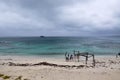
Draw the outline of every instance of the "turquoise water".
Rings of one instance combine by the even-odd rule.
[[[78,50],[82,52],[88,52],[93,53],[97,55],[114,55],[118,53],[119,51],[120,53],[120,38],[119,36],[113,37],[47,37],[43,38],[39,37],[12,37],[4,38],[0,38],[0,55],[38,55],[36,56],[44,55],[48,55],[46,56],[53,55],[65,55],[63,54],[67,51],[72,53],[74,49],[75,50]]]

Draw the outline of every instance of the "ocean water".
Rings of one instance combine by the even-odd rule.
[[[87,52],[92,53],[96,55],[114,55],[120,52],[120,36],[110,36],[108,37],[43,37],[45,38],[37,37],[12,37],[0,38],[0,55],[31,55],[40,56],[45,55],[43,56],[58,55],[64,55],[66,51],[70,53],[73,53],[73,50],[79,50],[81,52]]]

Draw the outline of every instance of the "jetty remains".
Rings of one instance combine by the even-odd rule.
[[[88,63],[88,59],[92,57],[93,64],[92,62],[93,68],[95,65],[95,55],[93,54],[87,53],[89,52],[85,52],[75,51],[74,49],[73,54],[73,59],[78,61],[79,63],[80,59],[80,56],[85,57],[85,61],[86,67]],[[66,51],[65,56],[66,61],[72,60],[71,59],[71,58],[69,54],[69,52],[68,54]]]

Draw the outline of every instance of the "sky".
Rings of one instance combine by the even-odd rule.
[[[49,36],[87,36],[106,35],[119,35],[120,33],[120,0],[0,0],[0,36],[42,36],[40,35]]]

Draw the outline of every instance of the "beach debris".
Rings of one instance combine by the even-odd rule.
[[[3,76],[3,79],[8,79],[12,76]]]
[[[5,79],[9,79],[11,76],[6,75],[2,74],[0,74],[0,78]]]
[[[10,76],[3,74],[0,73],[0,80],[29,80],[31,79],[23,78],[23,76],[19,76],[15,78],[12,77],[14,76]]]
[[[0,74],[0,77],[4,76],[4,74]]]
[[[60,67],[68,68],[72,68],[76,67],[77,68],[81,68],[85,67],[85,65],[81,65],[75,66],[77,65],[62,65],[51,63],[46,62],[42,62],[34,64],[28,63],[22,64],[18,63],[9,62],[5,64],[8,64],[10,66],[37,66],[42,65],[47,66]]]
[[[22,80],[22,76],[18,76],[15,80]]]
[[[25,80],[31,80],[29,79],[22,79]]]
[[[25,79],[22,77],[24,76],[19,76],[13,80],[30,80],[30,79],[25,78]]]
[[[9,62],[8,61],[8,65],[11,66],[29,66],[32,65],[27,63],[23,64],[17,63]]]
[[[11,76],[6,75],[2,74],[0,74],[0,78],[5,79],[9,79]]]
[[[72,65],[60,65],[51,63],[45,62],[39,62],[41,63],[33,64],[34,65],[44,65],[48,66],[61,67],[67,67],[65,68],[72,67],[84,67],[86,65],[78,65],[80,66]]]

